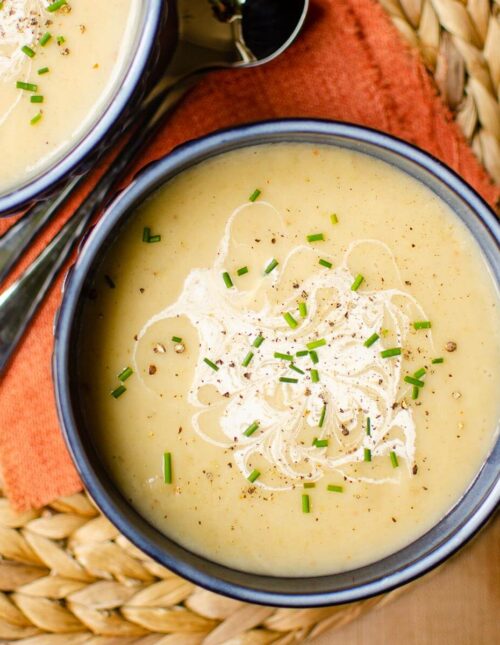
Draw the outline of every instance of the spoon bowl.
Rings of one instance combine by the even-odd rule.
[[[240,67],[250,67],[264,64],[271,61],[285,51],[295,39],[302,27],[308,11],[309,0],[177,0],[177,7],[179,26],[179,38],[174,55],[154,93],[170,87],[176,82],[194,73],[217,68]]]
[[[295,39],[302,28],[308,11],[309,0],[255,0],[244,3],[242,9],[242,32],[245,43],[257,59],[257,65],[269,62],[281,54]]]

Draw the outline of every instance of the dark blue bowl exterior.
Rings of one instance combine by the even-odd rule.
[[[335,575],[305,578],[283,578],[255,575],[227,568],[194,554],[165,537],[136,512],[120,494],[102,465],[90,438],[83,425],[78,404],[78,383],[75,376],[79,316],[85,291],[89,286],[95,269],[120,228],[141,202],[169,179],[196,163],[227,151],[252,145],[286,142],[304,142],[335,145],[368,154],[396,166],[425,184],[445,201],[465,224],[479,243],[498,284],[500,280],[500,224],[486,203],[452,171],[440,162],[407,143],[373,130],[343,123],[314,120],[281,120],[243,126],[215,133],[207,137],[187,143],[145,169],[115,201],[90,235],[67,282],[57,324],[53,367],[59,417],[67,444],[77,468],[90,494],[103,512],[129,540],[157,561],[184,577],[210,590],[246,601],[271,605],[295,607],[330,605],[355,601],[393,589],[425,573],[451,555],[477,532],[494,511],[500,498],[500,441],[496,443],[477,477],[461,501],[431,530],[409,546],[374,564]]]
[[[135,108],[159,75],[169,59],[176,42],[177,26],[175,11],[169,9],[174,5],[166,0],[142,0],[141,24],[138,32],[133,55],[125,75],[105,111],[91,130],[63,157],[47,170],[10,192],[0,196],[0,217],[21,211],[30,205],[33,201],[48,197],[53,192],[72,177],[83,173],[90,169],[123,133],[127,121],[133,114]]]

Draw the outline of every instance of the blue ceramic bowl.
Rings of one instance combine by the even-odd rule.
[[[87,170],[121,133],[127,117],[147,90],[171,54],[176,41],[176,16],[168,7],[173,5],[165,0],[141,0],[141,10],[134,44],[130,52],[128,65],[119,84],[108,102],[107,106],[94,125],[65,155],[39,174],[4,194],[0,194],[0,217],[22,210],[35,200],[48,196],[53,191],[64,181]]]
[[[497,442],[476,478],[462,499],[435,527],[407,547],[380,561],[348,572],[320,577],[289,578],[254,575],[225,567],[192,553],[168,538],[148,523],[123,497],[102,465],[81,413],[76,372],[82,307],[100,261],[121,228],[134,213],[136,207],[167,181],[191,166],[219,154],[242,147],[279,142],[304,142],[333,145],[367,154],[393,165],[423,183],[449,205],[479,243],[495,277],[500,283],[500,264],[499,260],[500,224],[486,203],[452,171],[440,162],[414,147],[390,136],[365,128],[347,124],[315,120],[279,120],[225,130],[185,144],[144,170],[115,201],[89,236],[67,281],[56,327],[56,340],[53,366],[58,410],[66,441],[76,466],[90,494],[101,510],[126,537],[155,560],[195,583],[216,592],[251,602],[290,607],[319,606],[355,601],[393,589],[427,572],[451,555],[477,532],[494,511],[500,498],[500,446]]]

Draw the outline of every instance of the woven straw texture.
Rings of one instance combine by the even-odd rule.
[[[17,642],[26,645],[130,645],[254,645],[302,643],[326,630],[346,624],[364,612],[389,601],[402,591],[397,591],[358,603],[344,606],[300,610],[255,606],[222,597],[194,586],[154,562],[129,543],[96,509],[84,493],[58,500],[41,511],[15,514],[4,497],[0,499],[0,642]]]
[[[55,501],[41,510],[15,515],[5,497],[0,496],[0,643],[16,642],[25,645],[198,645],[254,645],[302,643],[326,630],[346,624],[365,612],[390,601],[403,590],[394,591],[386,595],[346,606],[299,610],[252,606],[222,597],[196,587],[153,562],[132,545],[99,513],[84,493]],[[494,179],[500,183],[500,4],[483,0],[379,0],[410,44],[419,48],[443,98],[450,107],[469,142]]]
[[[437,86],[444,101],[448,104],[467,139],[477,155],[496,182],[500,182],[500,0],[379,0],[391,17],[397,28],[410,43],[419,49],[427,67],[434,76]]]

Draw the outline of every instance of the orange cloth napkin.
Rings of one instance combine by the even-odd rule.
[[[408,49],[376,0],[316,0],[313,4],[306,28],[295,45],[275,62],[261,68],[213,73],[190,94],[137,164],[135,170],[166,153],[180,143],[222,127],[263,119],[294,116],[327,118],[363,124],[391,133],[418,145],[442,160],[463,176],[492,205],[499,195],[469,148],[439,97],[417,54]],[[0,462],[8,496],[18,509],[41,506],[57,497],[74,493],[81,488],[81,483],[66,451],[56,416],[51,375],[52,321],[60,300],[61,278],[59,278],[16,355],[0,386]],[[39,252],[82,197],[78,195],[56,222],[50,225],[22,263],[21,269]],[[88,191],[109,162],[107,158],[88,180]],[[0,224],[0,234],[13,220],[3,220]]]

